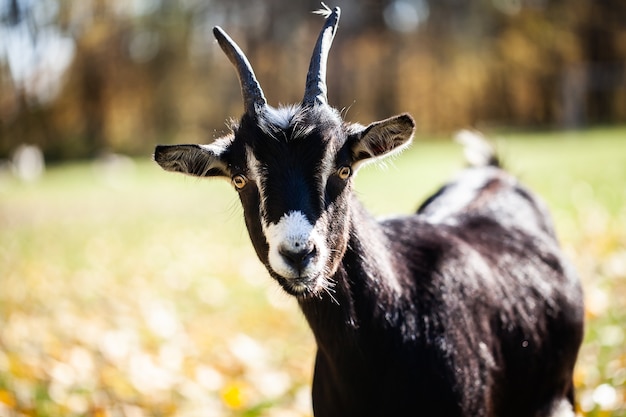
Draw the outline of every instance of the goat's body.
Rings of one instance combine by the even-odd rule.
[[[546,213],[539,202],[500,169],[493,167],[468,169],[454,182],[443,188],[414,215],[375,222],[357,202],[353,201],[351,236],[341,267],[335,275],[336,289],[335,298],[303,300],[301,306],[316,336],[318,345],[313,392],[314,410],[318,416],[372,416],[395,415],[452,416],[541,416],[572,415],[572,371],[582,337],[582,302],[578,280],[562,258]]]
[[[427,201],[414,215],[377,222],[356,200],[352,192],[353,173],[369,162],[403,150],[410,143],[416,123],[405,113],[366,125],[344,122],[339,112],[327,104],[325,76],[328,52],[338,24],[340,9],[324,9],[325,21],[311,60],[302,104],[275,109],[268,104],[243,51],[219,28],[213,29],[217,41],[238,71],[246,111],[232,132],[208,145],[157,146],[154,159],[166,170],[197,176],[229,178],[238,192],[250,238],[260,261],[286,292],[296,297],[315,335],[318,349],[313,387],[313,406],[317,417],[351,416],[534,417],[571,417],[573,400],[572,371],[582,337],[583,319],[581,293],[577,279],[561,257],[548,214],[539,201],[499,167],[491,148],[476,135],[462,135],[475,167],[466,170]]]

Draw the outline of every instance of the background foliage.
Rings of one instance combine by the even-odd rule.
[[[211,27],[221,25],[243,46],[272,104],[298,102],[302,97],[305,76],[314,41],[323,22],[309,11],[320,8],[319,1],[255,0],[176,0],[0,0],[0,157],[6,157],[20,142],[41,145],[49,159],[92,156],[107,150],[130,153],[147,153],[155,142],[205,142],[223,133],[226,118],[240,115],[241,101],[234,71],[212,38]],[[448,132],[469,126],[576,127],[600,123],[626,122],[626,3],[621,0],[339,0],[332,4],[343,7],[343,16],[329,62],[329,88],[331,104],[346,109],[348,120],[366,122],[404,111],[412,112],[422,132]]]

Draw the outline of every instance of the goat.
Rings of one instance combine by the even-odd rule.
[[[468,150],[483,156],[421,205],[416,214],[376,221],[352,194],[354,173],[364,164],[402,150],[411,142],[415,126],[412,117],[405,113],[366,126],[345,122],[327,102],[326,62],[340,15],[339,7],[328,11],[311,59],[303,102],[297,106],[270,107],[245,55],[220,27],[213,29],[217,41],[238,72],[246,110],[231,133],[207,145],[160,145],[155,148],[154,160],[166,170],[202,177],[223,177],[231,181],[242,203],[245,223],[258,258],[283,289],[296,298],[317,342],[312,395],[315,416],[534,416],[573,416],[574,389],[572,375],[583,332],[582,296],[579,281],[559,249],[549,215],[543,203],[501,168],[494,153],[476,136],[464,136]]]

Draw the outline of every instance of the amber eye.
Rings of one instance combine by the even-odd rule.
[[[349,178],[352,172],[351,168],[348,166],[342,166],[337,170],[337,174],[340,179],[345,180]]]
[[[246,185],[248,181],[248,180],[245,176],[241,174],[237,174],[232,177],[232,182],[234,186],[237,190],[239,190],[243,189]]]

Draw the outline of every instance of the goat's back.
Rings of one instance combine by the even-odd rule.
[[[494,166],[468,168],[454,181],[445,186],[425,203],[414,216],[388,220],[384,224],[389,233],[398,257],[405,261],[404,275],[415,281],[404,283],[416,305],[417,332],[428,350],[434,349],[446,365],[442,371],[459,397],[463,411],[473,410],[474,415],[541,416],[558,415],[573,399],[572,373],[583,333],[582,296],[578,278],[562,255],[554,234],[551,220],[543,204],[506,172]],[[423,317],[428,317],[428,325],[423,325]]]

